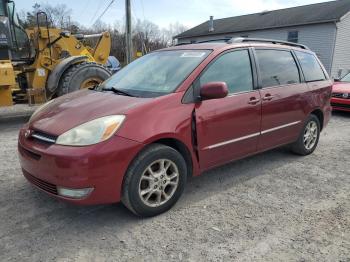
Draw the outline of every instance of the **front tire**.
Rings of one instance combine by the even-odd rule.
[[[57,91],[57,95],[60,96],[82,89],[97,85],[109,78],[112,74],[107,68],[102,65],[92,62],[81,62],[83,63],[76,64],[71,67],[65,72],[60,81],[58,90]]]
[[[187,168],[185,160],[179,152],[172,148],[161,144],[152,144],[140,153],[131,164],[125,176],[122,191],[122,203],[131,211],[137,215],[143,217],[148,217],[157,215],[167,211],[178,201],[184,190],[187,179]]]
[[[304,156],[313,153],[316,148],[317,147],[320,135],[320,122],[316,115],[311,114],[307,119],[305,123],[302,131],[297,141],[293,144],[292,145],[292,152]]]

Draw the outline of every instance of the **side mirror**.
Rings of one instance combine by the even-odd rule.
[[[72,34],[68,31],[62,31],[61,33],[60,31],[60,36],[65,38],[69,38],[71,35]]]
[[[210,82],[201,86],[200,93],[201,99],[203,100],[218,99],[226,97],[228,94],[228,88],[226,83],[224,82]]]

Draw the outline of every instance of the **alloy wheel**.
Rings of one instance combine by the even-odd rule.
[[[305,129],[303,139],[304,145],[307,150],[311,150],[315,145],[317,141],[318,131],[317,123],[314,121],[310,121],[307,125]]]
[[[177,188],[179,183],[179,173],[178,168],[175,163],[170,160],[166,159],[160,159],[150,164],[144,171],[140,179],[139,186],[139,196],[144,204],[150,207],[156,207],[160,206],[164,204],[171,199]]]

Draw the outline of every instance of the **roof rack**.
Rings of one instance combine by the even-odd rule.
[[[190,42],[185,42],[183,43],[178,43],[173,46],[176,46],[187,45],[194,44]]]
[[[278,40],[269,39],[255,38],[249,38],[237,37],[235,38],[231,38],[227,43],[231,44],[236,43],[251,42],[255,42],[268,43],[286,45],[296,47],[298,47],[307,50],[311,50],[306,45],[290,42]]]
[[[226,43],[232,39],[230,38],[218,38],[220,39],[215,39],[199,41],[190,42],[180,43],[176,44],[175,46],[187,45],[191,44],[195,44],[212,43]]]
[[[232,39],[230,38],[221,38],[217,39],[206,40],[195,42],[199,44],[202,43],[226,43]]]

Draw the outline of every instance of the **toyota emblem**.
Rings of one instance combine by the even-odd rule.
[[[25,138],[29,138],[31,136],[32,132],[32,131],[28,129],[28,130],[25,131],[25,135],[24,133]]]

